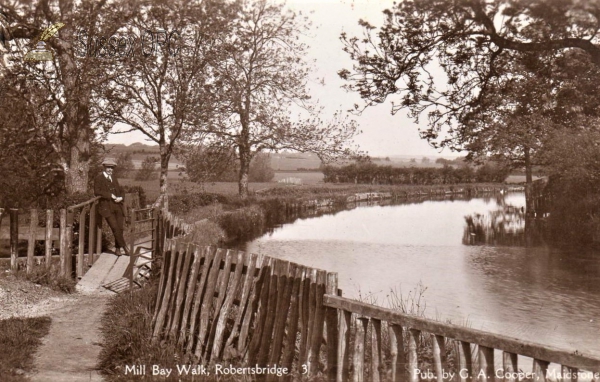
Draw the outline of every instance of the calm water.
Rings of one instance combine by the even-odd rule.
[[[475,213],[486,214],[500,207],[501,200],[491,198],[466,201],[428,201],[417,204],[361,207],[331,215],[301,220],[278,228],[272,233],[247,244],[246,251],[264,254],[339,273],[339,286],[347,297],[367,296],[377,300],[377,304],[387,306],[387,296],[391,290],[407,294],[418,289],[420,283],[426,288],[422,298],[426,303],[425,314],[431,318],[448,319],[457,324],[467,323],[471,327],[593,355],[600,356],[600,255],[596,253],[567,252],[545,247],[531,248],[516,247],[468,246],[462,244],[466,216]],[[504,203],[520,207],[525,203],[522,193],[504,197]]]

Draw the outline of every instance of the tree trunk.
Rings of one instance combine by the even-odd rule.
[[[239,151],[240,161],[239,184],[238,182],[239,190],[239,195],[241,199],[246,199],[248,196],[248,179],[250,160],[250,149],[244,146],[240,146]]]
[[[170,150],[167,149],[164,144],[160,144],[160,176],[159,180],[160,188],[160,195],[167,195],[168,185],[168,166],[170,159],[170,154],[171,156]]]
[[[65,183],[67,194],[80,193],[84,193],[88,191],[89,171],[89,161],[85,161],[79,160],[79,156],[80,156],[78,148],[75,147],[71,149],[72,156],[71,157],[71,162],[65,172]]]
[[[63,166],[65,173],[65,187],[68,194],[79,192],[87,192],[88,188],[90,153],[90,145],[94,135],[90,120],[90,106],[91,91],[87,85],[81,85],[77,80],[81,76],[70,47],[65,46],[60,49],[58,55],[63,81],[65,102],[64,113],[65,130],[62,156],[69,159]],[[74,36],[66,27],[65,31],[61,31],[61,37],[67,41]],[[65,8],[63,11],[68,13],[72,12],[72,4],[69,9]]]

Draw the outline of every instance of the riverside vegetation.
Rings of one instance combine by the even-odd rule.
[[[409,186],[384,186],[344,185],[333,188],[321,187],[278,187],[256,194],[244,201],[234,196],[202,193],[188,193],[170,196],[169,201],[170,211],[194,224],[195,237],[201,238],[201,245],[231,245],[263,233],[267,227],[298,216],[301,209],[314,201],[328,201],[329,211],[347,208],[347,196],[362,192],[388,192],[395,199],[426,195],[444,195],[448,192],[460,192],[467,195],[474,195],[483,191],[500,190],[501,184],[479,184],[474,185],[432,186],[423,187]],[[176,370],[176,365],[193,363],[194,359],[173,343],[152,341],[152,320],[157,290],[157,280],[151,280],[145,287],[130,294],[126,293],[116,296],[110,304],[102,321],[103,345],[99,366],[109,381],[123,381],[131,379],[123,373],[127,365],[158,365]],[[403,312],[423,316],[425,307],[422,299],[425,287],[404,296],[395,291],[390,291],[386,305]],[[422,371],[430,369],[432,360],[432,344],[430,336],[421,336],[420,358]],[[453,368],[454,352],[453,346],[446,346],[448,366]],[[206,380],[244,380],[237,376],[211,376]],[[164,380],[192,380],[192,376],[178,375]],[[363,302],[378,303],[367,297],[360,297]],[[383,349],[387,361],[392,349]],[[151,380],[150,375],[138,380]],[[368,358],[369,354],[370,346],[366,346]],[[385,327],[384,336],[389,334]],[[202,380],[194,376],[195,381]]]
[[[209,229],[222,232],[220,243],[231,245],[254,238],[276,225],[292,221],[301,216],[312,216],[339,211],[349,207],[348,198],[356,194],[379,193],[388,194],[391,200],[408,200],[412,198],[458,196],[470,197],[487,192],[498,191],[506,187],[498,183],[477,183],[473,184],[431,185],[422,186],[414,185],[366,185],[356,184],[305,186],[283,186],[271,188],[255,193],[245,200],[237,196],[206,193],[180,193],[169,198],[169,210],[191,224],[203,221],[202,230]],[[317,204],[324,208],[318,209],[312,208]]]

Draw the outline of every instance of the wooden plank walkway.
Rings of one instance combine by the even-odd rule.
[[[76,287],[79,292],[86,293],[92,293],[101,291],[101,286],[106,283],[109,277],[112,277],[111,281],[115,279],[114,275],[120,272],[119,278],[122,276],[128,264],[129,260],[129,256],[123,256],[119,257],[111,253],[102,253],[93,265],[79,281]]]
[[[129,265],[130,260],[130,256],[117,256],[111,253],[102,253],[92,266],[79,281],[77,285],[77,291],[84,293],[91,293],[108,291],[109,293],[115,293],[104,288],[105,285],[113,283],[127,276],[126,271]],[[149,260],[141,257],[136,260],[136,266]],[[144,245],[134,245],[134,253],[137,248]],[[147,253],[144,256],[152,257],[152,253]],[[144,238],[139,240],[142,244],[147,238]]]

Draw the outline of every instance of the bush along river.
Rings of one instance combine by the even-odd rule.
[[[425,316],[521,339],[600,357],[600,253],[589,251],[571,251],[540,244],[524,247],[523,233],[525,222],[523,211],[525,200],[522,192],[485,198],[442,200],[430,200],[414,203],[363,206],[331,214],[303,219],[276,227],[269,233],[244,245],[243,249],[338,273],[339,285],[345,296],[388,307],[389,298],[395,294],[406,297],[423,291],[421,302],[426,302]]]

